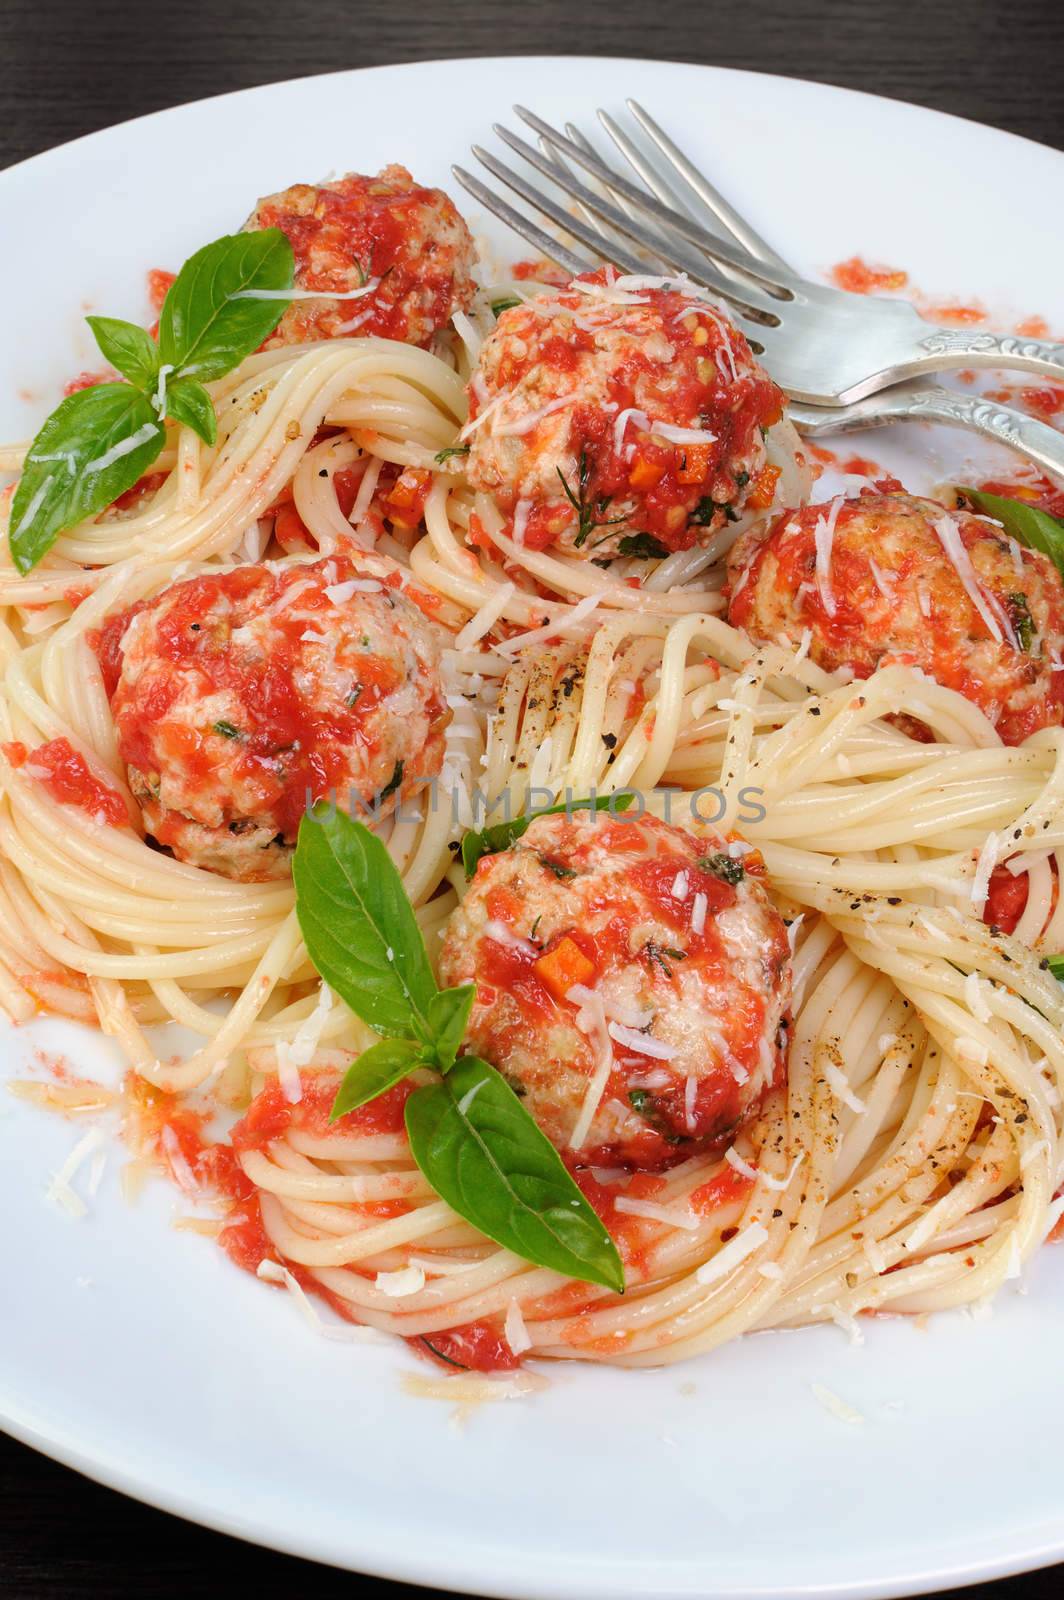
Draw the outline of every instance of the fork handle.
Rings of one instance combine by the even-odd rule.
[[[927,354],[926,370],[958,369],[965,366],[1010,368],[1024,370],[1064,380],[1064,344],[1013,335],[999,335],[983,331],[934,328],[918,341],[918,348]]]
[[[899,384],[845,407],[794,406],[790,415],[806,437],[858,430],[901,421],[929,421],[973,430],[1019,452],[1058,480],[1064,483],[1064,435],[1047,424],[984,398],[917,381]]]

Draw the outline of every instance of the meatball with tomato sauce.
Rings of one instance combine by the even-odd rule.
[[[181,860],[245,882],[286,876],[301,817],[309,802],[334,796],[339,805],[388,809],[438,773],[449,716],[441,683],[436,630],[405,597],[359,576],[349,562],[336,558],[307,565],[252,565],[184,580],[108,623],[96,646],[109,690],[119,747],[146,831]]]
[[[474,487],[493,496],[515,541],[532,549],[554,548],[598,561],[620,555],[659,557],[705,542],[743,510],[769,507],[780,472],[767,464],[764,434],[783,414],[783,394],[755,361],[745,337],[695,288],[662,279],[618,278],[607,268],[504,311],[483,347],[470,387],[468,478]]]
[[[754,1109],[780,1069],[782,1036],[790,1000],[789,945],[785,926],[762,887],[716,834],[694,834],[653,818],[607,818],[587,811],[538,817],[510,849],[481,859],[471,887],[446,928],[440,971],[447,984],[477,983],[466,1045],[503,1072],[550,1141],[585,1161],[657,1170],[725,1140]]]
[[[290,240],[295,258],[295,287],[320,294],[322,298],[299,298],[290,305],[266,347],[355,335],[374,335],[424,347],[457,310],[469,309],[475,290],[471,274],[476,252],[468,228],[449,197],[440,190],[419,186],[405,168],[391,164],[375,176],[353,174],[319,185],[299,184],[259,200],[244,229],[280,228]]]
[[[829,671],[847,667],[862,679],[884,664],[912,664],[981,707],[1005,744],[1018,744],[1038,728],[1059,725],[1064,714],[1064,582],[1050,559],[1009,539],[998,526],[964,511],[950,512],[937,502],[878,488],[855,497],[803,508],[780,516],[765,537],[743,536],[729,555],[729,620],[759,641],[788,641],[798,646],[807,634],[811,660]]]

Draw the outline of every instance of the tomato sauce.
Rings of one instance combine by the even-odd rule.
[[[176,277],[174,273],[165,269],[155,268],[148,271],[147,278],[148,298],[152,309],[157,312],[161,310],[167,294]]]
[[[447,1369],[459,1368],[484,1373],[514,1371],[521,1367],[521,1358],[513,1352],[502,1333],[489,1322],[476,1321],[451,1330],[412,1337],[406,1340],[417,1353],[430,1358],[436,1364]]]
[[[754,1180],[747,1177],[730,1165],[725,1165],[722,1170],[706,1183],[693,1191],[690,1200],[691,1209],[699,1216],[709,1217],[718,1211],[745,1202],[753,1188]]]
[[[3,746],[4,753],[13,767],[32,767],[31,774],[58,803],[75,806],[97,821],[115,827],[127,826],[130,819],[125,800],[117,790],[100,779],[92,772],[84,758],[64,736],[43,744],[29,752],[19,740]]]
[[[897,268],[871,265],[856,255],[830,268],[829,279],[836,287],[856,294],[873,294],[885,291],[897,291],[907,286],[909,280],[906,272]]]
[[[231,1130],[230,1138],[234,1151],[261,1150],[277,1139],[282,1138],[293,1124],[312,1137],[399,1134],[403,1132],[405,1103],[413,1089],[409,1081],[405,1079],[366,1104],[332,1122],[330,1117],[340,1080],[334,1073],[306,1073],[302,1074],[302,1098],[294,1104],[286,1099],[279,1083],[273,1080],[252,1102],[244,1116]]]
[[[111,367],[95,371],[82,371],[64,384],[63,391],[64,397],[68,397],[83,390],[117,380],[118,375]]]
[[[1021,500],[1051,515],[1064,518],[1064,488],[1058,486],[1044,475],[1027,470],[1021,480],[989,479],[975,485],[985,493]]]

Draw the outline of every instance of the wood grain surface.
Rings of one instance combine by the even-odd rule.
[[[676,59],[800,76],[912,101],[1064,148],[1064,3],[1060,0],[818,0],[764,0],[743,6],[711,0],[617,0],[579,7],[570,0],[533,0],[523,5],[487,0],[210,0],[176,0],[168,5],[96,0],[0,0],[0,167],[105,126],[185,101],[277,80],[341,68],[469,55],[565,53]],[[0,1436],[0,1595],[18,1600],[120,1596],[165,1600],[241,1590],[320,1600],[377,1592],[396,1600],[430,1593],[336,1572],[241,1544],[129,1501]],[[1064,1567],[962,1591],[981,1600],[1063,1600]],[[957,220],[963,248],[977,248],[980,219]],[[5,216],[1,234],[9,248],[18,242],[18,217]],[[987,1461],[988,1485],[1009,1463]]]

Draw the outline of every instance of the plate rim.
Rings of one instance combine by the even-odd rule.
[[[89,1448],[0,1385],[0,1431],[84,1477],[140,1503],[248,1543],[331,1567],[435,1589],[441,1579],[472,1595],[520,1600],[602,1600],[610,1595],[604,1574],[583,1573],[571,1584],[555,1566],[553,1577],[537,1570],[532,1580],[506,1577],[504,1590],[495,1586],[481,1561],[466,1565],[446,1555],[447,1571],[438,1571],[439,1556],[413,1545],[387,1554],[359,1535],[360,1524],[352,1522],[349,1546],[342,1552],[323,1531],[278,1530],[253,1514],[218,1508],[216,1502],[137,1476],[107,1447]],[[1014,142],[1018,159],[1031,150],[1054,157],[1064,170],[1064,150],[972,118],[887,95],[795,75],[697,62],[610,54],[517,52],[503,55],[458,56],[306,73],[199,97],[125,119],[62,142],[0,169],[0,192],[27,179],[47,179],[49,168],[75,156],[82,147],[135,136],[137,129],[199,112],[204,108],[287,90],[298,84],[400,74],[409,75],[499,67],[521,61],[532,71],[564,60],[596,68],[633,67],[703,73],[757,81],[758,86],[793,85],[829,97],[846,97],[888,108],[888,115],[959,124],[966,134]],[[999,1558],[977,1560],[966,1566],[905,1567],[904,1555],[896,1575],[850,1582],[747,1585],[729,1590],[731,1600],[897,1600],[1043,1569],[1064,1561],[1064,1508],[1055,1531],[1036,1545],[1024,1545],[1021,1533]],[[624,1591],[630,1600],[663,1600],[672,1595],[692,1600],[694,1589],[665,1584]]]

